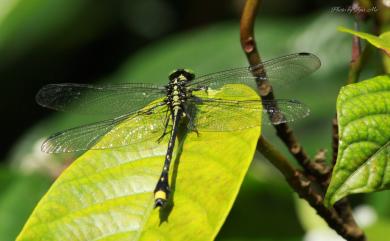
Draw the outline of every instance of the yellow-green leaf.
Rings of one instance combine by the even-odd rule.
[[[325,200],[327,204],[333,204],[340,199],[352,193],[364,193],[382,190],[390,187],[390,76],[379,76],[356,84],[343,87],[337,99],[337,109],[339,129],[339,151],[337,160],[326,196]]]
[[[388,54],[386,55],[390,55],[390,32],[387,32],[383,33],[379,36],[377,36],[363,32],[356,31],[343,27],[338,27],[338,29],[339,31],[349,33],[357,36],[368,41],[370,43],[376,47],[381,49],[385,51]]]
[[[234,201],[253,156],[260,131],[259,127],[229,132],[204,132],[188,134],[181,148],[176,147],[176,157],[179,149],[182,155],[171,166],[171,184],[172,192],[170,205],[163,209],[153,209],[154,202],[153,191],[162,168],[167,142],[158,144],[153,140],[140,144],[117,149],[98,151],[88,151],[74,162],[57,180],[37,206],[24,227],[17,240],[21,241],[32,240],[141,240],[179,241],[183,240],[202,241],[213,240],[223,223]],[[208,93],[221,98],[227,93],[235,92],[235,99],[258,99],[257,94],[251,89],[243,85],[226,86],[221,91],[212,91]],[[234,118],[234,112],[232,118],[224,120],[238,126],[243,124]],[[260,122],[261,114],[257,111],[254,121]],[[132,125],[130,120],[119,125]],[[101,141],[111,141],[103,137]],[[249,111],[247,115],[255,115]]]

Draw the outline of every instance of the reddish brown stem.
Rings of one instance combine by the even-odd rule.
[[[258,141],[257,149],[283,174],[289,184],[301,198],[306,200],[328,224],[332,228],[340,235],[349,241],[366,241],[366,238],[362,230],[355,224],[353,219],[346,222],[335,209],[325,207],[323,203],[323,198],[321,193],[312,188],[311,183],[302,173],[294,169],[287,159],[274,147],[262,137]],[[349,208],[349,206],[342,206],[346,203],[344,202],[337,207],[343,210],[343,213],[350,213],[351,209],[342,209],[345,208]],[[348,215],[346,218],[352,217]]]
[[[278,136],[284,143],[287,147],[289,151],[295,158],[299,164],[303,167],[305,171],[316,177],[321,178],[328,174],[326,166],[316,163],[311,162],[308,155],[295,136],[292,130],[286,122],[281,124],[275,124],[274,127]],[[248,0],[245,4],[241,20],[240,29],[240,35],[241,45],[246,55],[250,65],[257,65],[261,63],[261,58],[256,45],[254,34],[254,25],[256,14],[260,1],[256,0]],[[262,100],[275,100],[273,89],[271,84],[267,81],[257,81],[258,89]],[[262,77],[266,77],[266,71],[263,69],[254,74],[255,76]],[[272,108],[278,109],[276,104]],[[271,118],[271,113],[269,113],[269,117]]]
[[[262,137],[259,140],[257,148],[275,167],[282,172],[290,186],[298,193],[300,197],[306,200],[328,224],[332,228],[343,237],[350,241],[366,241],[364,233],[354,222],[354,220],[348,219],[352,217],[348,202],[345,199],[347,209],[341,210],[339,214],[336,209],[325,207],[323,203],[323,192],[326,186],[325,181],[329,176],[329,168],[325,165],[323,161],[311,162],[308,156],[293,133],[292,129],[286,123],[278,125],[274,125],[277,134],[287,147],[290,152],[305,170],[304,174],[293,168],[286,158],[281,154],[269,143]],[[242,47],[251,66],[261,64],[261,58],[257,48],[254,36],[254,25],[257,9],[260,3],[260,0],[247,0],[242,15],[240,29],[240,38]],[[275,100],[271,84],[267,81],[259,81],[264,78],[258,78],[257,83],[258,89],[262,100]],[[305,174],[314,176],[314,179],[322,188],[318,191],[312,188],[311,182]],[[266,71],[262,69],[252,74],[257,77],[266,77]],[[276,103],[274,108],[278,109]]]

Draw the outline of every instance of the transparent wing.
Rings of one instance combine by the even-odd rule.
[[[61,111],[71,111],[79,113],[96,114],[109,114],[117,116],[138,110],[154,100],[165,95],[165,88],[162,86],[158,86],[150,84],[138,84],[132,83],[112,85],[95,85],[68,83],[63,83],[61,84],[50,84],[45,86],[37,93],[36,98],[37,103],[45,107]]]
[[[59,132],[49,137],[43,144],[41,150],[47,153],[56,153],[73,152],[91,149],[104,149],[120,147],[149,140],[153,138],[157,139],[162,133],[164,126],[164,119],[168,109],[165,104],[161,103],[145,111],[141,111],[136,113],[123,115],[114,119],[103,121],[74,128]],[[104,140],[100,140],[102,136],[105,136]]]
[[[264,70],[267,77],[258,77],[258,79],[266,79],[273,84],[276,83],[296,80],[304,77],[315,71],[320,67],[321,63],[318,57],[309,53],[295,53],[297,54],[292,54],[266,61],[261,64],[254,66],[227,70],[198,77],[188,84],[189,87],[197,88],[208,87],[216,90],[226,84],[241,83],[254,86],[256,78],[252,74],[253,71],[260,76],[264,76]]]
[[[269,101],[253,100],[238,101],[222,99],[206,99],[192,100],[192,104],[189,108],[191,120],[188,128],[201,131],[233,131],[255,127],[260,125],[259,117],[262,110],[265,121],[277,124],[294,121],[306,117],[310,112],[308,107],[299,101],[293,100],[286,100],[282,99]],[[269,112],[271,116],[270,120],[267,117]],[[274,107],[278,105],[278,110]],[[260,107],[262,103],[263,108]]]
[[[263,116],[263,121],[270,124],[279,124],[288,122],[292,122],[306,117],[310,114],[310,108],[306,105],[302,103],[297,100],[281,99],[275,100],[263,100],[262,102],[264,115]]]
[[[199,101],[192,100],[188,109],[189,115],[191,118],[188,125],[189,129],[201,131],[233,131],[255,127],[260,125],[259,118],[261,114],[261,102],[258,100],[236,101],[232,100],[216,99],[206,99],[206,98]]]

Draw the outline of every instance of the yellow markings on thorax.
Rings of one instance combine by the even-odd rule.
[[[180,75],[173,81],[174,87],[173,85],[172,99],[173,103],[172,104],[174,108],[175,109],[176,109],[175,107],[179,106],[181,104],[180,101],[178,86],[177,85],[179,81],[186,81],[187,79],[184,75]]]

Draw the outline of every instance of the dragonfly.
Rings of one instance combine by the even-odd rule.
[[[256,81],[268,81],[272,83],[287,80],[291,81],[305,77],[320,67],[320,59],[312,53],[295,53],[266,61],[258,65],[231,69],[196,77],[192,71],[185,69],[177,69],[169,75],[169,82],[165,85],[141,83],[131,83],[104,85],[99,85],[68,83],[50,84],[41,88],[36,96],[37,103],[44,107],[60,111],[72,111],[78,113],[96,114],[96,113],[112,115],[109,119],[65,130],[51,135],[41,146],[42,151],[48,153],[59,153],[116,148],[139,143],[153,139],[160,142],[164,136],[169,135],[164,162],[161,173],[154,190],[154,199],[155,207],[163,207],[169,198],[170,190],[168,179],[170,165],[180,125],[185,122],[186,131],[212,131],[223,132],[251,128],[261,125],[260,121],[248,121],[248,113],[258,113],[267,112],[273,125],[292,121],[308,116],[309,108],[299,101],[289,99],[267,100],[236,100],[234,95],[229,98],[217,98],[207,94],[212,90],[219,90],[229,84],[244,84],[251,85]],[[233,125],[226,122],[226,118],[234,118],[239,124]],[[113,142],[98,142],[104,136],[109,136]],[[255,72],[265,72],[264,77],[253,76]],[[120,128],[115,128],[124,122],[132,124],[127,129],[125,124]]]

